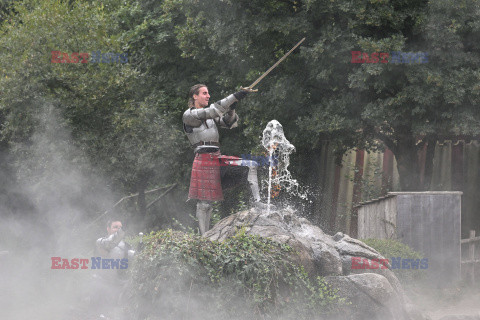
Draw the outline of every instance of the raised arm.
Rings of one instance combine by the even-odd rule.
[[[104,250],[109,251],[117,246],[124,237],[125,233],[122,229],[119,229],[118,231],[111,235],[107,237],[99,238],[96,242],[97,247]]]
[[[210,105],[209,107],[203,108],[191,108],[186,111],[183,115],[183,123],[189,126],[193,127],[197,127],[201,125],[204,120],[209,119],[213,119],[220,118],[227,112],[231,111],[230,106],[238,100],[233,93],[227,97]]]

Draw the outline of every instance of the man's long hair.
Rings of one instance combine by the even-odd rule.
[[[194,107],[195,101],[193,97],[194,94],[197,95],[199,94],[199,89],[203,87],[207,87],[206,85],[202,84],[197,84],[193,86],[190,89],[189,93],[188,108]]]

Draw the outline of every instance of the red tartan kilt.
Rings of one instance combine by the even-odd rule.
[[[194,199],[216,201],[220,201],[224,199],[221,185],[220,166],[229,165],[224,161],[231,160],[240,160],[241,158],[230,156],[222,156],[219,151],[214,153],[196,153],[192,168],[189,192],[188,199]]]

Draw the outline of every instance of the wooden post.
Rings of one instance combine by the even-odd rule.
[[[470,279],[472,286],[475,282],[475,269],[476,265],[475,260],[475,241],[473,240],[475,237],[475,230],[470,230],[470,233],[469,238],[471,241],[469,244],[469,259],[471,267],[470,270]]]

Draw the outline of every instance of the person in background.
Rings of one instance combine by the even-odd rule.
[[[92,294],[92,305],[97,315],[100,314],[100,319],[111,319],[110,316],[116,313],[120,306],[120,301],[128,280],[126,276],[126,271],[124,267],[128,267],[128,262],[134,256],[135,252],[129,244],[124,241],[125,232],[122,228],[122,222],[118,219],[112,219],[107,222],[107,236],[96,239],[96,256],[91,259],[113,259],[122,262],[117,264],[121,267],[102,269],[96,269],[94,276],[95,282]],[[115,319],[119,318],[116,315]]]

